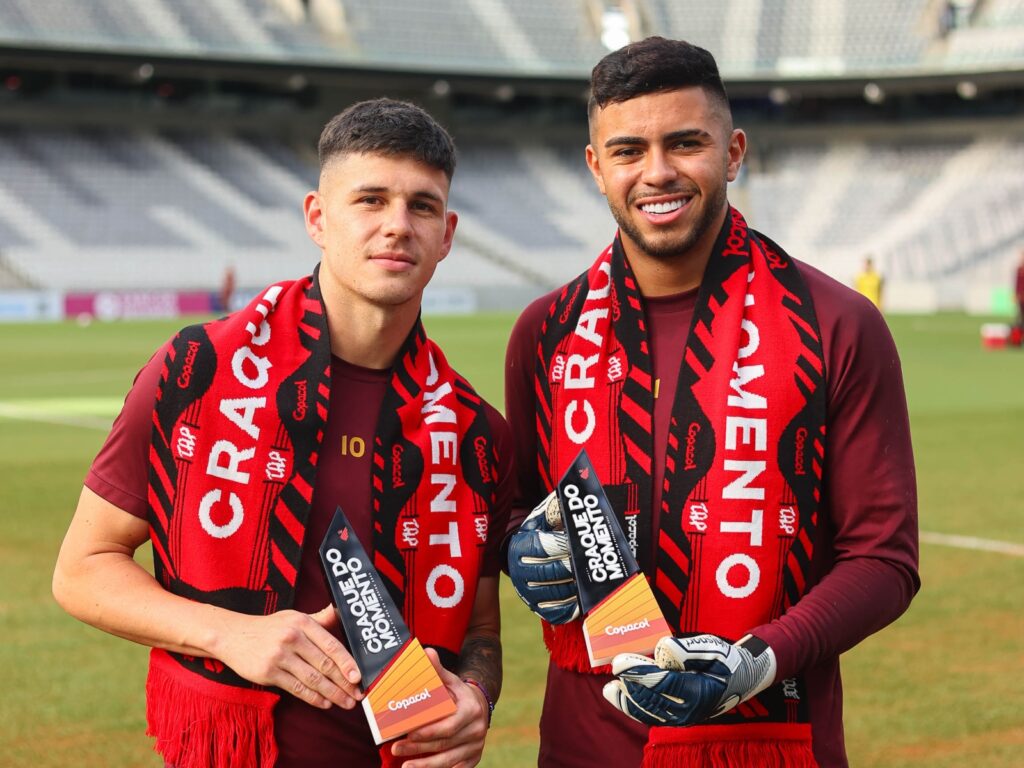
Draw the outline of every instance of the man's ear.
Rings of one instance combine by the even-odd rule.
[[[450,251],[453,243],[454,236],[458,221],[458,214],[450,210],[445,213],[446,225],[445,234],[442,243],[439,261],[444,259]]]
[[[602,195],[606,195],[606,191],[604,181],[600,169],[598,154],[592,144],[588,144],[586,148],[586,159],[587,165],[590,170],[595,181]]]
[[[306,194],[303,202],[304,220],[307,233],[317,246],[324,248],[324,241],[323,220],[324,216],[320,191],[311,191]]]
[[[727,180],[730,182],[734,181],[737,177],[744,158],[747,144],[745,132],[740,129],[734,129],[730,137],[728,151]]]

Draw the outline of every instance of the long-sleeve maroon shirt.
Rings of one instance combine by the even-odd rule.
[[[748,630],[769,644],[777,657],[777,681],[801,674],[809,697],[814,755],[822,768],[847,767],[844,743],[839,655],[900,616],[919,587],[916,483],[904,389],[898,355],[889,330],[879,312],[863,297],[806,264],[796,263],[809,288],[818,318],[827,366],[826,443],[822,511],[807,594],[778,620]],[[540,766],[591,767],[595,765],[639,766],[647,728],[625,717],[604,700],[600,690],[610,677],[569,672],[550,664],[541,725]],[[545,494],[536,470],[537,443],[534,381],[536,353],[542,321],[557,293],[552,292],[528,306],[513,329],[506,356],[506,416],[513,431],[518,480],[510,532]],[[655,377],[660,383],[654,409],[654,490],[662,487],[668,426],[682,357],[696,300],[696,290],[674,296],[644,299]],[[660,509],[660,498],[654,498],[652,509]]]

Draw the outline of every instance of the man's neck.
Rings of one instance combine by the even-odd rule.
[[[332,354],[354,365],[366,368],[382,370],[392,366],[404,342],[414,325],[419,314],[419,302],[409,302],[400,306],[384,307],[348,300],[344,297],[330,297],[325,289],[324,297]]]
[[[632,253],[626,248],[626,254],[642,295],[646,297],[655,297],[675,295],[697,288],[700,284],[710,255],[710,249],[698,253],[692,250],[675,262],[652,258],[636,250]]]

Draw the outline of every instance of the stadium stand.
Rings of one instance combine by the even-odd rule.
[[[275,278],[289,261],[311,258],[297,203],[315,181],[315,168],[283,144],[237,136],[177,132],[125,134],[96,130],[28,130],[8,127],[0,130],[0,248],[31,284],[70,289],[129,288],[170,285],[187,288],[214,286],[227,260],[243,263],[243,277],[255,283]],[[868,140],[760,149],[756,166],[734,189],[754,225],[785,243],[794,252],[838,276],[851,271],[865,252],[876,252],[892,275],[918,279],[939,278],[973,263],[982,264],[998,245],[1020,239],[1024,193],[1024,141],[972,140],[970,136],[927,142]],[[445,284],[554,284],[575,274],[613,235],[613,225],[574,147],[536,143],[508,144],[463,143],[452,205],[462,216],[456,253],[438,277]]]
[[[419,68],[427,61],[449,67],[479,71],[511,70],[543,73],[564,70],[579,71],[581,64],[599,57],[601,49],[594,29],[588,27],[578,7],[571,3],[551,3],[544,0],[521,0],[515,3],[498,0],[440,0],[427,4],[411,0],[397,0],[387,3],[345,2],[346,15],[353,44],[365,60]],[[403,18],[403,24],[395,25],[394,18]]]
[[[959,174],[955,184],[950,183],[932,200],[931,226],[923,227],[893,245],[887,253],[895,275],[927,280],[935,280],[952,277],[962,278],[966,272],[981,276],[992,273],[991,259],[1006,251],[1012,252],[1014,244],[1024,242],[1024,140],[1018,138],[976,145],[977,158],[970,172]],[[995,267],[1002,273],[1002,264]]]
[[[297,22],[285,13],[282,4],[269,0],[113,0],[1,0],[0,5],[0,40],[74,48],[100,47],[158,52],[237,54],[252,57],[314,56],[333,55],[314,26],[304,21]]]
[[[30,130],[0,126],[0,249],[26,284],[71,290],[160,288],[205,289],[217,285],[226,263],[238,263],[241,278],[256,286],[309,267],[316,260],[301,221],[301,198],[315,183],[317,169],[283,144],[240,136],[174,132],[129,134],[98,130]],[[496,261],[483,259],[468,247],[459,249],[439,275],[439,281],[463,284],[523,284],[522,270],[503,273]]]
[[[952,303],[971,283],[1002,283],[1016,243],[1024,241],[1024,156],[1019,96],[1024,58],[1024,0],[723,0],[580,0],[556,4],[542,0],[379,0],[92,0],[0,0],[0,46],[80,55],[115,54],[137,65],[153,54],[209,65],[225,60],[338,68],[337,80],[350,85],[379,73],[424,73],[433,105],[451,123],[461,154],[451,204],[461,215],[455,250],[438,272],[438,285],[539,292],[576,274],[614,234],[613,222],[583,162],[581,97],[589,69],[603,52],[601,20],[611,10],[634,36],[654,33],[685,38],[714,50],[752,137],[749,162],[730,193],[755,225],[807,260],[846,281],[869,252],[893,280],[940,284]],[[232,122],[153,95],[113,103],[125,118],[79,120],[75,106],[101,103],[97,92],[74,92],[74,76],[56,77],[59,98],[43,120],[25,120],[16,82],[0,95],[23,112],[0,113],[0,275],[3,285],[80,290],[212,287],[231,261],[244,284],[257,285],[306,268],[316,257],[302,226],[298,203],[317,178],[308,132],[290,130],[287,110],[275,125],[246,125],[246,115]],[[355,96],[355,90],[309,88],[307,112],[293,118],[313,126]],[[978,85],[958,81],[979,72],[999,72],[1008,105],[989,104],[993,117],[974,111]],[[880,85],[870,107],[859,91],[875,77],[903,77],[904,100],[894,102]],[[940,106],[929,107],[935,74],[952,73]],[[461,72],[476,90],[471,98],[448,92]],[[560,106],[544,100],[553,82],[567,83]],[[258,92],[262,69],[244,75]],[[819,82],[815,96],[799,97],[808,82]],[[947,123],[944,109],[961,116]],[[244,87],[230,98],[246,100]]]
[[[893,279],[938,280],[953,276],[966,283],[991,274],[990,258],[1024,237],[1024,220],[1011,213],[1019,210],[1024,187],[1024,142],[1018,139],[962,135],[939,139],[838,141],[819,147],[786,147],[762,157],[759,172],[749,174],[746,181],[751,223],[783,241],[792,251],[838,277],[852,276],[864,254],[873,253]]]
[[[437,0],[428,4],[410,0],[364,2],[357,0],[173,0],[96,0],[86,3],[69,0],[0,0],[0,40],[68,47],[102,46],[123,49],[359,63],[384,67],[436,68],[478,72],[563,73],[585,74],[601,54],[599,11],[612,0],[583,0],[555,3],[545,0]],[[878,71],[938,64],[945,56],[955,63],[983,55],[987,61],[1020,59],[1023,45],[1024,7],[1019,0],[990,0],[972,5],[968,23],[955,27],[944,41],[940,3],[933,0],[726,0],[712,4],[698,0],[634,0],[637,34],[656,33],[688,39],[715,51],[723,70],[732,74]]]

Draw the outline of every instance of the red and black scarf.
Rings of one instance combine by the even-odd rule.
[[[536,370],[539,473],[548,491],[585,445],[674,633],[711,632],[735,642],[752,628],[778,617],[804,595],[819,511],[825,430],[825,375],[820,333],[809,293],[792,260],[770,240],[748,229],[742,215],[730,208],[702,280],[681,366],[669,430],[655,547],[652,519],[654,381],[642,299],[618,238],[583,275],[566,286],[553,304],[542,328]],[[809,746],[810,731],[801,681],[783,681],[705,727],[652,729],[644,765],[689,765],[685,753],[690,748],[705,755],[725,751],[713,765],[814,765]],[[564,626],[544,626],[545,640],[555,663],[568,670],[591,672],[578,621]],[[770,757],[781,749],[782,763]]]
[[[217,321],[184,329],[175,337],[164,363],[153,416],[148,493],[156,578],[169,592],[251,615],[267,615],[292,605],[330,398],[330,346],[324,307],[316,274],[271,286],[241,311]],[[418,321],[400,351],[379,417],[372,465],[373,560],[410,628],[423,644],[436,647],[446,664],[457,660],[471,612],[496,484],[495,450],[481,399],[448,364]],[[279,694],[244,680],[217,659],[191,657],[153,649],[147,686],[148,733],[157,739],[156,749],[176,768],[238,765],[271,767],[276,758],[272,711]]]

